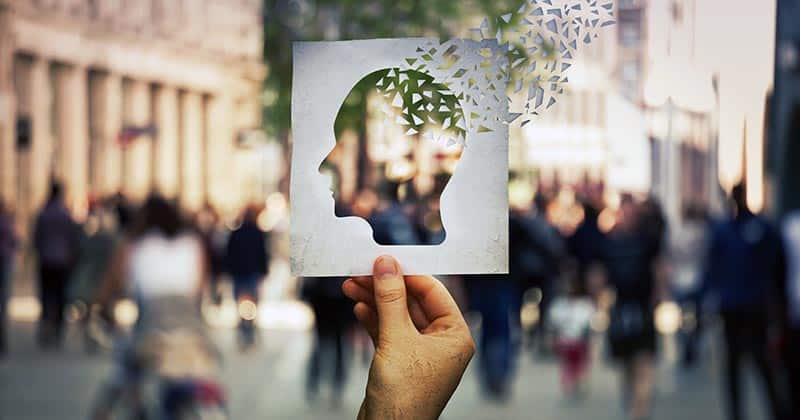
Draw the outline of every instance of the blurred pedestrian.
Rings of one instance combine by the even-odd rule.
[[[655,248],[655,252],[659,255],[663,254],[663,248],[667,241],[667,221],[662,207],[658,199],[654,196],[650,196],[641,203],[640,227]]]
[[[786,216],[783,226],[783,232],[786,249],[787,265],[786,283],[783,289],[785,298],[784,302],[787,331],[787,347],[784,352],[790,388],[791,418],[796,419],[800,418],[800,210],[795,210]]]
[[[218,373],[218,351],[207,336],[199,305],[199,298],[207,279],[207,262],[201,238],[183,222],[177,209],[160,196],[150,196],[135,217],[128,235],[117,248],[97,301],[106,308],[110,308],[116,300],[129,293],[135,297],[139,312],[130,340],[121,340],[116,369],[109,382],[102,387],[92,412],[92,419],[107,419],[115,405],[122,400],[129,404],[131,418],[140,418],[144,409],[140,386],[151,372],[177,380],[214,378]]]
[[[377,206],[368,221],[373,229],[373,238],[378,245],[422,245],[423,243],[418,236],[414,224],[408,215],[407,215],[403,206],[400,202],[399,193],[400,184],[392,181],[386,181],[384,185],[380,188],[380,192]]]
[[[130,202],[125,194],[121,192],[117,192],[111,199],[109,204],[113,206],[115,213],[116,211],[117,222],[121,230],[125,231],[129,229],[133,220],[134,207]]]
[[[42,308],[38,334],[38,343],[44,347],[59,346],[62,340],[68,283],[78,257],[78,252],[81,235],[79,226],[73,219],[64,204],[62,187],[58,182],[51,185],[49,198],[37,218],[34,229],[34,247],[38,257],[39,281],[39,291]]]
[[[506,400],[510,395],[516,357],[516,352],[512,342],[512,329],[518,324],[512,321],[516,301],[518,294],[518,284],[508,275],[474,275],[464,276],[464,285],[467,291],[470,310],[478,312],[481,316],[481,324],[478,352],[479,366],[481,383],[484,393],[490,398],[498,400]]]
[[[268,237],[259,227],[257,221],[259,210],[256,206],[250,205],[243,212],[241,225],[230,234],[226,248],[226,266],[233,279],[234,294],[239,310],[240,319],[239,326],[241,342],[244,348],[252,344],[255,338],[254,323],[259,297],[259,288],[268,272],[270,259],[270,254],[267,246]]]
[[[119,235],[116,218],[112,210],[108,208],[101,202],[95,202],[91,206],[84,228],[84,234],[80,244],[78,261],[70,281],[69,298],[81,311],[84,342],[87,351],[95,351],[98,344],[91,332],[92,315],[97,305],[96,299],[109,266],[112,255],[118,243]]]
[[[592,286],[587,283],[587,276],[590,268],[601,261],[603,254],[603,244],[606,237],[599,227],[598,220],[601,209],[587,198],[581,198],[580,202],[583,209],[583,219],[573,233],[567,240],[567,246],[569,255],[576,260],[579,280],[587,290],[591,290]]]
[[[11,290],[12,275],[14,271],[14,261],[15,255],[19,247],[19,237],[16,231],[13,215],[1,200],[0,203],[0,358],[7,352],[6,330],[7,324],[7,305]]]
[[[559,274],[559,268],[565,255],[565,244],[560,232],[547,220],[546,212],[550,201],[542,194],[538,194],[535,199],[533,212],[522,209],[511,209],[509,220],[510,274],[511,280],[517,283],[518,291],[515,301],[516,310],[512,317],[519,321],[519,310],[527,292],[537,290],[540,321],[528,329],[529,346],[533,348],[538,342],[540,353],[545,353],[547,349],[544,337],[549,310],[549,304],[553,297],[554,283]]]
[[[737,185],[733,190],[731,196],[735,213],[733,218],[718,225],[712,234],[705,276],[706,289],[716,297],[723,322],[726,353],[725,378],[728,416],[732,420],[743,419],[741,395],[741,370],[745,355],[751,356],[766,389],[771,417],[776,420],[781,418],[782,412],[775,378],[768,354],[769,341],[777,319],[778,285],[782,283],[783,250],[779,232],[763,217],[753,214],[747,207],[745,186]]]
[[[342,291],[342,284],[345,278],[303,278],[301,296],[311,307],[315,317],[314,334],[314,344],[308,364],[306,388],[306,395],[309,401],[314,401],[319,393],[320,384],[323,379],[326,363],[329,363],[330,381],[332,393],[332,402],[337,408],[341,404],[347,377],[346,351],[347,343],[345,339],[345,334],[353,322],[352,311],[353,305],[344,295]]]
[[[226,231],[221,224],[219,214],[210,203],[206,203],[204,207],[197,214],[195,218],[195,224],[203,240],[204,245],[209,263],[209,291],[214,302],[218,304],[221,300],[221,295],[219,292],[219,281],[224,271],[226,254],[225,255],[228,236]]]
[[[551,305],[548,320],[549,328],[554,332],[555,340],[555,346],[561,365],[561,379],[562,389],[566,397],[576,397],[581,395],[581,388],[585,383],[590,362],[590,349],[589,345],[590,331],[590,324],[595,311],[595,305],[577,275],[576,267],[570,267],[565,273],[567,287],[566,294],[555,298]]]
[[[611,354],[622,366],[622,389],[624,408],[627,418],[634,420],[646,419],[651,415],[654,380],[654,368],[656,348],[656,332],[654,324],[654,307],[658,299],[657,268],[660,246],[652,235],[642,227],[643,221],[641,210],[630,195],[623,195],[616,223],[603,242],[603,266],[608,284],[615,290],[616,300],[611,312],[608,333]]]
[[[405,197],[409,204],[413,220],[415,225],[417,236],[421,240],[421,244],[428,245],[439,245],[445,240],[446,234],[441,218],[440,197],[450,179],[451,174],[437,174],[434,179],[434,185],[431,191],[422,197],[418,195],[414,198]],[[416,194],[416,188],[409,189]]]

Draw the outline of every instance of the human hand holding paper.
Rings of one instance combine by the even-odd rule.
[[[393,257],[383,256],[375,261],[372,277],[361,277],[348,280],[343,285],[344,294],[357,302],[353,312],[372,337],[376,350],[370,370],[366,392],[358,419],[437,419],[457,387],[475,350],[475,346],[466,323],[451,295],[439,281],[429,276],[403,276],[398,262]]]

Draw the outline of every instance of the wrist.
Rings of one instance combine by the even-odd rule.
[[[437,404],[426,403],[423,398],[415,401],[398,401],[397,394],[393,393],[394,397],[381,396],[380,393],[371,393],[368,391],[359,411],[358,420],[434,420],[438,419],[444,407]]]

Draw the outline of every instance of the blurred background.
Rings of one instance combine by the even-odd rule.
[[[351,306],[338,290],[342,279],[297,279],[288,269],[288,189],[292,41],[424,36],[442,38],[465,37],[487,17],[491,23],[526,2],[506,0],[0,0],[0,419],[151,418],[175,405],[225,410],[231,418],[353,418],[361,401],[372,348],[350,315]],[[511,274],[443,278],[465,312],[480,350],[442,418],[569,419],[797,419],[800,384],[800,119],[800,0],[615,0],[612,5],[617,23],[579,51],[559,102],[525,126],[510,128]],[[336,187],[348,214],[381,220],[389,242],[412,230],[418,241],[441,242],[438,207],[419,212],[384,212],[376,172],[399,182],[423,174],[428,190],[436,190],[437,175],[455,170],[451,157],[416,148],[402,132],[376,135],[367,123],[337,128]],[[369,148],[359,139],[372,135],[382,140]]]

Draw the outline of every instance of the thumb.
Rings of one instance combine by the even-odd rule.
[[[407,299],[405,283],[398,263],[392,256],[381,256],[375,262],[373,269],[373,284],[375,303],[378,315],[378,329],[379,335],[385,338],[401,331],[411,324],[411,320],[407,305]]]

